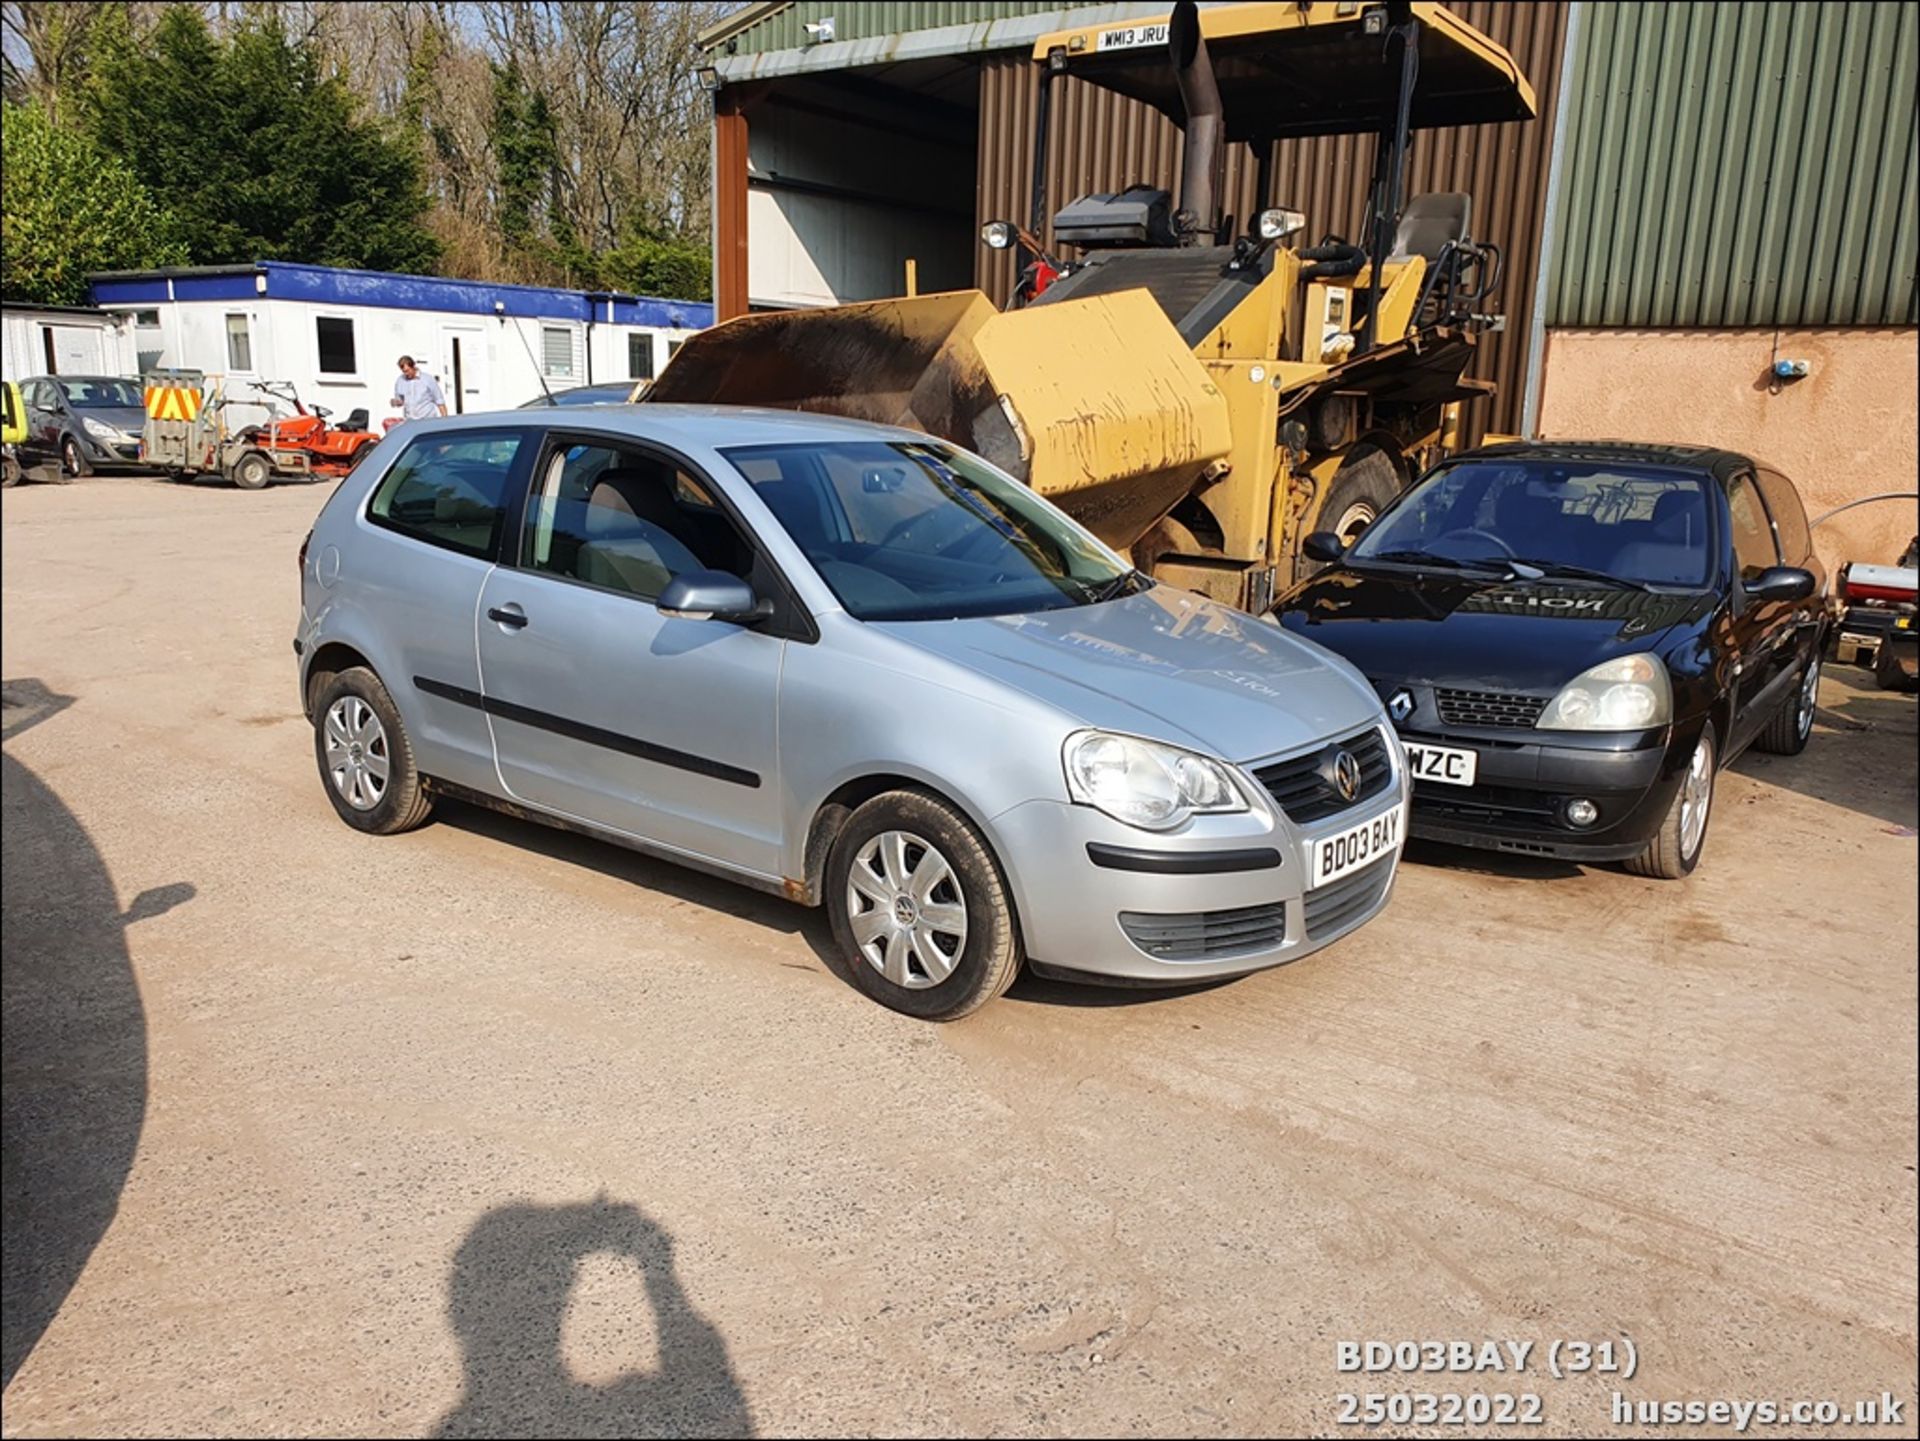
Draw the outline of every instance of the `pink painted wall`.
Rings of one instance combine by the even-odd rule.
[[[1780,331],[1778,355],[1810,362],[1808,378],[1774,384],[1770,371],[1775,342],[1773,331],[1556,331],[1549,332],[1539,425],[1543,437],[1701,443],[1739,450],[1763,459],[1796,481],[1811,519],[1851,499],[1920,486],[1920,332],[1894,330]],[[1835,518],[1814,532],[1817,549],[1831,571],[1850,558],[1890,565],[1920,527],[1920,503],[1906,499],[1864,506]]]

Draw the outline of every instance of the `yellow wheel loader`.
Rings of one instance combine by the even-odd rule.
[[[1052,499],[1154,577],[1256,611],[1295,578],[1301,537],[1318,528],[1353,535],[1452,438],[1461,405],[1492,389],[1464,376],[1501,268],[1499,248],[1471,238],[1469,196],[1403,194],[1411,129],[1531,119],[1535,97],[1510,54],[1438,4],[1267,3],[1198,7],[1184,0],[1163,20],[1096,25],[1049,34],[1036,43],[1037,122],[1032,212],[1024,225],[996,220],[982,231],[988,245],[1018,245],[1029,263],[1006,311],[976,290],[741,317],[688,339],[645,399],[767,405],[913,426],[974,450]],[[1179,196],[1147,185],[1080,198],[1053,216],[1054,239],[1078,253],[1064,262],[1042,252],[1049,101],[1063,75],[1151,104],[1184,128]],[[1314,219],[1278,205],[1268,182],[1274,140],[1344,132],[1377,136],[1366,220],[1359,236],[1309,238]],[[1227,143],[1248,143],[1258,159],[1259,213],[1239,234],[1219,211],[1221,163]]]

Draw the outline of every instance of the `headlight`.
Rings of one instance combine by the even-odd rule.
[[[981,238],[988,247],[998,250],[1011,248],[1017,238],[1016,228],[1011,222],[1000,220],[987,222],[981,229]]]
[[[1550,730],[1631,731],[1664,724],[1670,721],[1672,711],[1671,688],[1666,669],[1659,660],[1644,653],[1619,657],[1591,668],[1563,687],[1537,721],[1537,728]]]
[[[1155,830],[1176,827],[1194,814],[1245,811],[1248,804],[1225,765],[1213,759],[1175,747],[1106,732],[1084,731],[1067,738],[1063,752],[1070,796],[1075,802],[1090,805],[1127,824]]]
[[[1259,214],[1256,226],[1261,239],[1280,240],[1305,228],[1306,218],[1303,213],[1293,210],[1276,208],[1263,211]]]
[[[120,441],[125,438],[123,432],[115,427],[90,417],[85,417],[82,421],[83,427],[87,433],[97,438],[108,441]]]

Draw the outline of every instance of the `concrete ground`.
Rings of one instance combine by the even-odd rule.
[[[598,844],[460,807],[406,838],[360,837],[329,810],[294,696],[295,549],[326,492],[98,480],[4,494],[6,1434],[1340,1433],[1341,1393],[1537,1393],[1547,1434],[1617,1433],[1611,1400],[1903,1399],[1912,1435],[1916,1361],[1916,702],[1878,693],[1860,670],[1829,675],[1816,740],[1802,758],[1746,757],[1723,779],[1707,860],[1688,883],[1417,848],[1382,919],[1300,965],[1187,995],[1093,992],[1027,981],[969,1022],[931,1028],[871,1005],[828,969],[822,917]],[[1363,1376],[1336,1370],[1338,1341],[1535,1341],[1524,1374]],[[1634,1343],[1635,1376],[1550,1377],[1542,1354],[1554,1339]]]

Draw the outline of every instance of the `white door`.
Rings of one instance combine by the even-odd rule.
[[[441,329],[441,355],[438,376],[451,414],[462,414],[495,408],[488,388],[487,367],[487,335],[483,326],[443,325]]]
[[[60,325],[49,325],[54,372],[62,375],[111,374],[115,372],[108,366],[103,333],[98,328]]]

